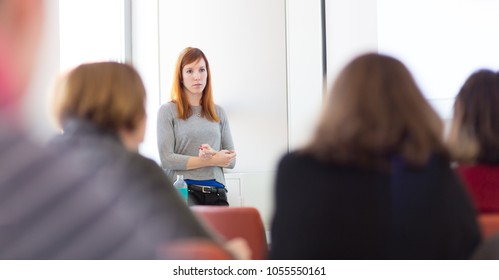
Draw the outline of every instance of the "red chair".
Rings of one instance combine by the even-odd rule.
[[[499,214],[479,214],[478,218],[478,222],[480,226],[482,233],[482,237],[485,239],[497,233],[499,233]]]
[[[233,258],[222,246],[210,240],[200,239],[184,239],[182,240],[176,241],[168,244],[161,248],[160,253],[162,258],[170,259],[175,260],[232,260]]]
[[[252,253],[251,259],[266,259],[268,252],[267,244],[264,226],[260,215],[257,209],[252,207],[236,207],[214,206],[201,206],[190,206],[191,210],[210,228],[228,240],[239,237],[243,238],[247,241]]]

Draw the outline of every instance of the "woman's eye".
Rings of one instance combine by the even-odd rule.
[[[205,68],[201,68],[200,71],[201,72],[205,72],[207,70]]]
[[[188,74],[191,74],[192,72],[192,70],[188,69],[190,70],[186,70],[187,75]]]

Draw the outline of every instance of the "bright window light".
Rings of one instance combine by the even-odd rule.
[[[70,1],[59,1],[60,35],[60,68],[62,71],[76,66],[82,63],[101,61],[112,61],[125,62],[125,39],[124,0],[72,0]]]
[[[481,68],[488,68],[495,71],[499,70],[499,62],[496,58],[499,45],[499,1],[491,0],[424,0],[416,1],[378,0],[378,46],[380,52],[393,55],[400,59],[410,68],[426,97],[444,119],[449,119],[452,114],[452,108],[455,96],[467,77],[473,72]]]

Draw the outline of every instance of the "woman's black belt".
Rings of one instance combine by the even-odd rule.
[[[188,189],[190,190],[197,191],[204,193],[212,193],[227,192],[227,189],[225,188],[220,188],[208,186],[192,185],[188,185]]]

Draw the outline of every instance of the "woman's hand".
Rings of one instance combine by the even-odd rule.
[[[236,157],[236,153],[233,151],[225,150],[217,151],[212,148],[207,144],[202,144],[199,149],[199,153],[197,157],[189,157],[187,164],[187,170],[206,167],[211,166],[216,166],[224,168],[230,166]]]
[[[212,161],[215,166],[226,167],[228,167],[236,157],[236,153],[232,151],[226,150],[222,150],[220,151],[215,153],[211,158]]]
[[[198,156],[205,159],[210,158],[218,152],[212,148],[209,144],[203,144],[199,147],[199,151]]]

